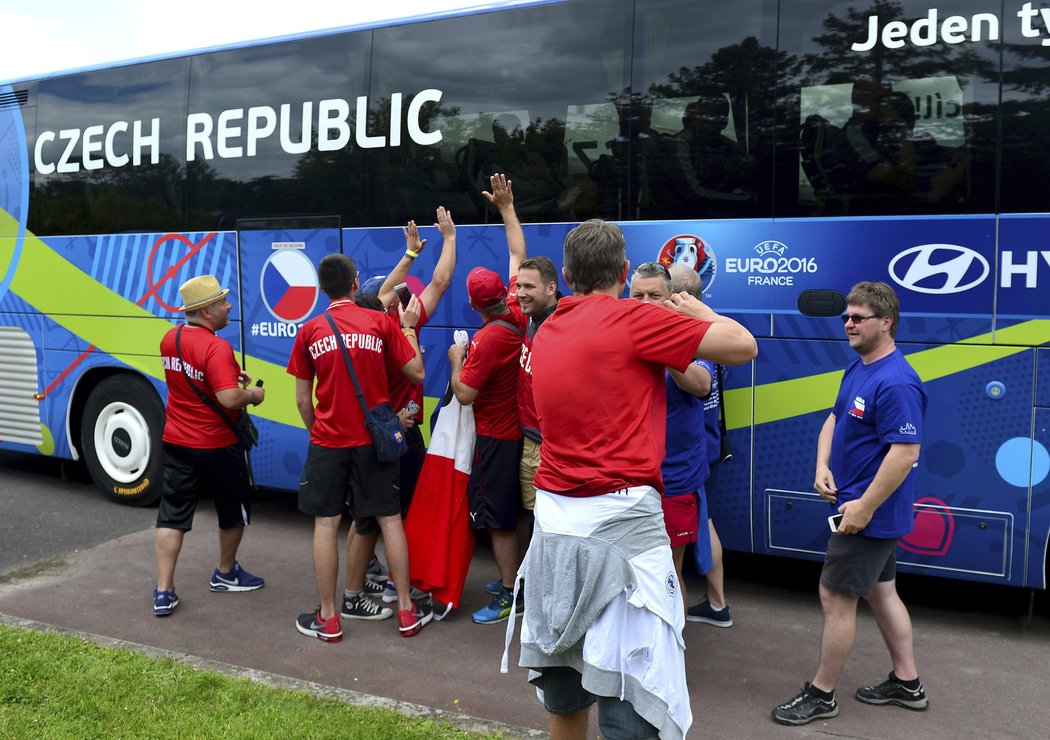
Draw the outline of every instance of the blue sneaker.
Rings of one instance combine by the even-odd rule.
[[[502,578],[498,578],[485,584],[485,591],[489,594],[495,596],[500,594],[503,589]]]
[[[706,598],[699,603],[688,608],[686,617],[687,621],[704,623],[721,628],[727,628],[732,626],[733,622],[730,608],[728,604],[720,610],[715,609]]]
[[[162,617],[170,615],[179,604],[179,600],[174,590],[168,591],[162,591],[154,589],[153,594],[153,608],[155,616]]]
[[[489,604],[473,614],[472,619],[475,623],[484,624],[494,624],[502,622],[509,618],[514,599],[512,593],[501,588],[501,593],[497,594]],[[520,615],[524,609],[523,591],[520,595],[515,606],[515,612]]]
[[[215,569],[210,582],[210,590],[216,592],[239,592],[256,590],[264,586],[264,580],[251,574],[242,568],[236,560],[228,573],[223,573]]]

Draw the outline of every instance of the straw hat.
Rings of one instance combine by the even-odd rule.
[[[184,304],[176,310],[180,311],[190,311],[197,310],[225,298],[230,290],[222,288],[214,275],[205,275],[190,279],[180,286],[180,293]]]

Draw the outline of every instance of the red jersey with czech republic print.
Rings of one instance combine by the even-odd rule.
[[[237,437],[210,407],[204,404],[187,382],[187,378],[229,416],[231,422],[236,422],[240,411],[227,409],[218,402],[216,395],[218,391],[239,387],[238,377],[241,371],[229,343],[204,326],[186,324],[169,330],[161,340],[160,349],[168,391],[165,426],[162,438],[164,442],[196,449],[218,449],[238,443]],[[176,334],[180,334],[181,360],[176,347]]]
[[[533,394],[542,432],[541,461],[534,483],[539,489],[570,496],[594,496],[633,486],[648,485],[663,493],[661,466],[665,453],[666,419],[665,367],[685,371],[710,324],[659,306],[597,294],[563,298],[536,336],[532,348]]]
[[[479,392],[473,406],[477,434],[504,440],[516,440],[522,437],[519,419],[517,387],[522,340],[526,326],[526,318],[517,303],[508,301],[509,313],[486,321],[473,337],[460,377],[462,383]],[[504,321],[518,327],[517,333],[504,326],[492,322]]]
[[[297,334],[286,371],[299,379],[316,380],[315,395],[315,420],[310,433],[311,443],[333,449],[373,445],[373,438],[364,423],[364,415],[342,353],[326,317],[322,315],[309,320]],[[383,313],[358,307],[350,300],[332,301],[327,311],[335,320],[351,358],[368,407],[390,401],[387,374],[398,370],[412,359],[415,353],[395,324]]]

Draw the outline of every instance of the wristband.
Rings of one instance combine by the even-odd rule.
[[[405,337],[408,338],[409,336],[414,337],[418,339],[416,332],[413,328],[403,328],[402,330]]]
[[[412,260],[413,260],[418,257],[418,253],[406,248],[405,256]]]

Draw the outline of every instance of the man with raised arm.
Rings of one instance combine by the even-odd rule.
[[[398,263],[375,290],[382,306],[400,325],[403,334],[417,350],[421,350],[419,334],[437,309],[451,282],[456,262],[456,229],[451,213],[443,207],[437,207],[435,224],[442,236],[442,247],[430,281],[417,298],[418,304],[411,313],[403,315],[398,310],[399,297],[395,293],[395,287],[405,281],[409,271],[427,244],[427,239],[420,239],[416,223],[411,219],[403,229],[406,245],[405,253]],[[402,420],[408,449],[400,461],[400,493],[402,518],[407,516],[426,453],[421,426],[424,419],[424,392],[422,383],[412,383],[397,371],[388,377],[392,406]],[[396,590],[386,570],[372,553],[366,553],[370,559],[366,578],[356,583],[356,574],[348,569],[344,597],[353,600],[363,591],[381,596],[384,602],[391,603],[397,600]],[[356,562],[360,554],[351,552],[354,547],[355,531],[351,527],[347,537],[347,560]],[[417,589],[412,590],[417,601],[427,596]],[[381,278],[371,278],[368,283],[378,282]]]
[[[536,482],[535,531],[523,568],[525,599],[520,666],[532,669],[529,678],[540,690],[555,738],[585,738],[588,706],[597,700],[599,725],[604,736],[683,738],[692,722],[684,666],[684,610],[660,507],[666,414],[664,367],[683,372],[696,357],[728,364],[745,364],[758,354],[755,339],[740,325],[687,294],[674,294],[664,307],[620,299],[630,272],[623,235],[616,225],[594,219],[580,224],[565,237],[563,276],[575,295],[563,298],[534,340],[532,354],[533,392],[543,436]]]
[[[923,436],[927,394],[921,380],[894,343],[899,319],[899,302],[894,290],[886,283],[860,282],[850,290],[843,319],[848,342],[859,356],[845,371],[834,405],[818,436],[814,489],[843,517],[829,540],[818,589],[824,616],[818,669],[796,697],[772,710],[772,719],[781,724],[800,725],[839,714],[835,688],[855,640],[857,604],[861,597],[869,604],[891,657],[892,669],[886,682],[857,689],[855,696],[861,702],[877,705],[894,704],[913,710],[926,710],[929,702],[916,668],[911,618],[895,587],[896,550],[898,539],[912,531],[914,516],[914,468],[918,459]]]
[[[513,610],[522,608],[513,600],[513,583],[519,562],[518,517],[521,498],[518,471],[521,457],[522,439],[518,410],[518,388],[519,358],[527,321],[516,300],[507,300],[508,290],[494,271],[478,266],[468,274],[467,287],[470,304],[482,318],[483,325],[472,338],[469,349],[454,343],[449,349],[450,385],[459,404],[472,406],[477,430],[468,488],[469,508],[472,527],[489,531],[500,576],[500,585],[491,603],[473,614],[473,621],[480,624],[494,624],[506,620]],[[489,182],[501,182],[500,202],[509,207],[508,240],[519,239],[523,250],[524,236],[509,236],[516,224],[518,235],[520,230],[507,181],[495,175]]]
[[[527,258],[526,240],[514,206],[512,183],[504,174],[495,174],[490,179],[492,191],[482,193],[499,210],[505,225],[509,256],[509,304],[517,304],[528,320],[519,355],[518,388],[517,399],[520,425],[524,438],[519,473],[523,515],[519,517],[518,531],[519,563],[530,538],[535,495],[534,478],[538,467],[541,437],[532,391],[531,346],[538,328],[556,309],[558,297],[557,273],[554,263],[547,257]],[[486,584],[486,590],[495,597],[499,597],[502,591],[512,591],[514,583],[504,583],[501,578]]]
[[[399,369],[410,382],[422,383],[425,369],[418,352],[385,315],[359,307],[353,302],[358,288],[357,270],[352,258],[342,254],[329,254],[318,265],[319,286],[331,301],[326,314],[307,321],[296,337],[286,370],[296,378],[295,403],[311,438],[299,490],[299,510],[314,516],[313,559],[320,605],[317,610],[301,614],[296,621],[298,631],[326,642],[338,642],[343,636],[335,598],[339,566],[339,524],[345,508],[351,511],[359,538],[370,552],[381,529],[392,576],[398,591],[398,623],[401,636],[415,635],[433,617],[429,605],[410,601],[408,550],[400,514],[399,463],[379,461],[340,343],[346,348],[369,408],[389,400],[388,373]],[[347,563],[363,579],[367,564],[367,554],[359,563]],[[357,606],[368,607],[371,603],[361,595]],[[328,317],[333,319],[339,332],[334,332]],[[380,619],[378,605],[373,604],[373,610]]]

